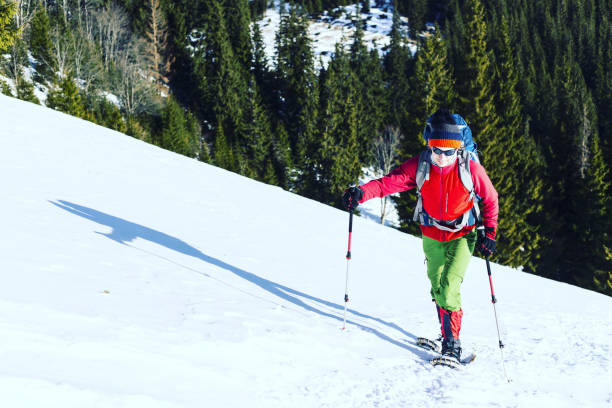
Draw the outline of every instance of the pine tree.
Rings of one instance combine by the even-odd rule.
[[[514,23],[514,27],[515,34],[510,38],[516,38],[517,42],[516,47],[517,61],[522,63],[518,65],[519,71],[519,93],[521,96],[521,103],[526,112],[533,112],[535,107],[536,94],[537,90],[536,85],[537,78],[536,73],[536,67],[534,53],[530,36],[538,36],[537,32],[531,31],[527,19],[526,10],[522,8],[517,22]],[[524,35],[521,33],[528,33],[528,35]],[[536,117],[532,113],[531,117]]]
[[[357,136],[358,118],[359,109],[358,104],[359,99],[356,84],[356,78],[350,67],[349,58],[342,49],[340,45],[336,45],[335,55],[330,64],[324,80],[321,84],[321,109],[320,124],[321,134],[313,165],[314,173],[308,173],[309,196],[325,203],[342,208],[341,197],[343,192],[351,182],[355,182],[361,174]]]
[[[247,126],[245,137],[246,145],[245,157],[248,164],[248,168],[251,173],[250,177],[263,181],[266,173],[268,171],[267,166],[270,161],[271,127],[268,115],[264,109],[256,86],[253,84],[250,88],[247,97],[247,115],[245,119]]]
[[[273,185],[278,185],[278,181],[275,170],[272,157],[270,155],[266,160],[265,166],[264,173],[262,177],[262,181],[268,184]]]
[[[258,23],[254,21],[252,32],[253,56],[251,70],[253,76],[255,80],[255,84],[260,91],[260,96],[262,100],[262,103],[266,110],[272,110],[272,107],[275,106],[274,99],[277,92],[274,81],[274,76],[269,67],[268,58],[265,51],[265,47],[260,27]]]
[[[14,21],[14,16],[16,12],[17,4],[14,0],[0,0],[0,55],[10,48],[17,37],[18,31]]]
[[[543,177],[544,163],[543,158],[529,132],[529,119],[523,115],[518,88],[518,77],[516,55],[510,41],[508,23],[502,16],[501,27],[501,54],[499,60],[497,79],[497,110],[500,116],[497,132],[492,133],[493,139],[489,140],[488,156],[496,158],[487,162],[487,171],[499,195],[500,212],[499,225],[498,248],[496,255],[498,261],[515,267],[522,266],[529,271],[534,271],[541,255],[541,250],[546,241],[540,232],[544,187]]]
[[[464,19],[458,0],[455,0],[450,4],[448,14],[453,17],[448,21],[445,22],[442,37],[448,42],[448,57],[449,65],[453,68],[454,76],[458,79],[465,78],[465,74],[463,71],[463,56],[467,53],[465,40],[466,36],[466,32]]]
[[[36,104],[40,104],[39,100],[34,93],[34,85],[30,82],[26,80],[23,76],[19,76],[17,81],[16,88],[16,94],[17,98],[23,100],[31,102]]]
[[[210,149],[209,145],[206,142],[202,137],[200,145],[200,150],[198,154],[198,160],[199,160],[205,163],[211,163]],[[197,123],[197,119],[195,115],[191,114],[192,115],[191,119],[192,123]]]
[[[161,146],[166,149],[191,157],[195,157],[197,150],[197,135],[188,126],[186,115],[184,110],[173,97],[169,97],[166,102],[162,115]]]
[[[185,46],[185,40],[188,36],[190,29],[194,27],[201,27],[201,25],[187,25],[188,15],[195,13],[197,16],[202,11],[193,5],[193,1],[189,0],[178,0],[166,4],[166,11],[168,30],[168,53],[173,56],[173,61],[170,66],[168,77],[173,92],[178,99],[200,115],[202,110],[198,105],[198,102],[201,98],[199,80],[196,75],[194,59],[192,56],[192,51]],[[196,51],[195,56],[200,56]]]
[[[265,52],[265,48],[261,31],[259,24],[256,21],[253,25],[252,35],[253,53],[252,66],[251,70],[257,83],[261,87],[266,82],[269,71],[267,56]]]
[[[610,25],[610,21],[606,18],[605,14],[600,13],[597,18],[600,18],[597,43],[598,43],[597,57],[595,65],[595,69],[596,85],[593,91],[593,95],[596,102],[598,118],[598,131],[600,136],[601,146],[604,156],[608,158],[612,156],[612,69],[609,68],[612,66],[612,30],[609,29]],[[609,181],[612,182],[612,171],[609,174]]]
[[[595,289],[612,297],[612,222],[610,221],[611,205],[610,193],[612,188],[609,178],[610,169],[600,145],[600,140],[597,133],[591,135],[591,140],[583,140],[583,144],[588,144],[589,151],[582,154],[588,154],[589,165],[584,169],[584,193],[592,196],[592,201],[588,207],[580,209],[588,211],[586,220],[585,233],[582,237],[582,244],[591,248],[593,258],[588,260],[593,269],[593,284]],[[588,131],[597,132],[592,123],[588,123],[587,109],[584,110],[582,133],[584,138],[588,137]],[[593,237],[602,244],[593,246]],[[587,288],[591,282],[584,282]]]
[[[53,45],[50,34],[51,30],[50,20],[45,8],[40,4],[32,19],[30,30],[30,50],[33,56],[37,61],[36,71],[38,75],[36,79],[40,81],[48,80],[52,80],[56,69],[57,68],[55,58],[52,51]]]
[[[254,17],[254,19],[260,19],[263,15],[267,8],[268,7],[267,0],[252,0],[250,3],[251,13]]]
[[[248,0],[226,0],[225,4],[227,28],[234,55],[236,57],[241,68],[246,74],[251,66],[252,56],[252,48],[250,26],[251,21],[250,10]]]
[[[545,61],[542,60],[535,68],[535,80],[534,85],[538,90],[535,95],[534,100],[534,104],[526,107],[533,118],[532,125],[537,144],[541,146],[548,146],[555,138],[557,115],[559,102],[557,93],[559,88],[558,80],[553,78],[548,71]],[[545,154],[547,161],[549,161],[549,156]]]
[[[308,35],[306,16],[299,14],[294,6],[288,13],[281,16],[281,22],[276,37],[276,75],[278,79],[279,95],[275,103],[277,111],[288,133],[292,156],[292,161],[297,170],[297,177],[293,182],[292,189],[303,194],[307,194],[305,182],[301,177],[307,171],[313,169],[310,162],[316,146],[315,139],[316,131],[318,98],[317,91],[317,78],[314,67],[314,58],[311,41]]]
[[[221,5],[217,2],[211,2],[206,24],[204,45],[200,50],[197,56],[196,63],[197,73],[204,98],[201,107],[204,119],[210,123],[221,124],[223,128],[220,132],[214,132],[215,136],[221,135],[226,139],[221,144],[224,157],[219,160],[215,159],[215,163],[224,163],[224,168],[238,171],[243,161],[241,155],[245,145],[245,135],[246,125],[244,121],[245,109],[243,96],[247,93],[247,85],[233,53],[225,23],[225,17]],[[217,155],[218,149],[214,148],[212,154]],[[231,155],[225,153],[225,150],[232,151]],[[216,139],[213,145],[217,146]],[[235,161],[227,163],[230,159]]]
[[[88,109],[94,113],[95,117],[95,123],[99,124],[110,129],[114,129],[124,134],[127,130],[127,124],[123,117],[119,108],[114,104],[110,102],[105,98],[94,98],[95,100],[90,103]]]
[[[209,161],[209,151],[207,146],[203,139],[202,128],[195,114],[186,108],[184,111],[185,116],[186,130],[191,150],[190,157],[196,157],[202,161],[207,162]]]
[[[571,226],[575,236],[575,241],[565,254],[566,268],[576,283],[583,287],[592,287],[605,293],[612,295],[610,288],[602,277],[610,277],[612,263],[610,257],[612,221],[610,223],[610,184],[607,180],[609,169],[603,156],[599,141],[595,119],[595,109],[590,93],[586,92],[581,95],[582,103],[582,116],[579,113],[577,147],[579,157],[576,176],[574,188],[570,203],[569,213],[575,217],[575,226]]]
[[[595,108],[579,67],[575,61],[563,57],[557,66],[555,76],[561,85],[556,96],[559,101],[554,142],[550,144],[548,164],[549,176],[547,182],[552,186],[552,192],[546,203],[546,211],[549,215],[545,233],[554,238],[546,249],[541,267],[542,271],[548,271],[550,277],[569,283],[592,287],[593,282],[601,281],[601,276],[604,271],[609,271],[609,195],[610,183],[606,181],[608,169],[601,152],[597,130]]]
[[[5,82],[6,81],[0,80],[0,93],[12,97],[14,96],[11,87]]]
[[[225,134],[222,122],[219,122],[215,128],[215,134],[213,152],[213,159],[212,163],[217,166],[231,171],[235,169],[235,164],[232,150],[228,144]]]
[[[66,75],[64,78],[60,79],[59,83],[55,84],[49,92],[46,103],[47,107],[78,117],[84,117],[86,113],[83,107],[83,104],[74,80],[73,75]]]
[[[487,40],[486,25],[483,6],[480,0],[467,0],[466,5],[469,12],[469,20],[466,25],[466,52],[458,63],[463,67],[460,71],[463,76],[456,76],[459,99],[458,111],[467,121],[484,156],[485,163],[497,160],[494,156],[488,156],[489,141],[493,138],[497,130],[499,118],[495,109],[493,89],[493,75],[491,54],[487,46]]]
[[[126,128],[125,132],[127,136],[128,135],[140,140],[150,143],[154,143],[151,133],[146,130],[141,124],[136,117],[127,117],[126,122]]]
[[[403,147],[404,154],[415,154],[423,147],[423,141],[421,137],[423,125],[429,115],[441,108],[453,108],[456,97],[454,86],[454,79],[448,65],[446,43],[441,37],[437,29],[436,34],[425,41],[417,54],[413,90],[413,100],[412,107],[413,127],[416,131],[408,137],[413,142],[408,146]]]
[[[385,73],[384,77],[387,84],[386,101],[387,99],[387,114],[385,120],[386,124],[395,126],[401,129],[402,134],[409,134],[408,124],[410,93],[408,77],[409,77],[408,67],[410,56],[408,48],[405,46],[404,35],[402,31],[400,16],[396,7],[394,10],[392,29],[390,35],[390,39],[389,50],[384,59]]]
[[[270,156],[276,177],[277,185],[285,189],[289,189],[291,179],[294,178],[290,174],[292,167],[291,151],[288,133],[282,122],[277,120],[273,125],[273,137],[270,149]]]
[[[377,133],[382,127],[384,115],[384,100],[385,92],[382,66],[377,50],[368,51],[363,39],[363,24],[359,22],[355,31],[350,49],[350,66],[356,78],[355,84],[357,92],[359,109],[357,126],[360,162],[366,164],[373,160],[370,147]]]

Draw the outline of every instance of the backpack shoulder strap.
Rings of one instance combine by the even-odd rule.
[[[419,158],[416,176],[416,182],[419,193],[425,181],[429,179],[430,169],[431,151],[427,150],[420,153]]]
[[[470,152],[465,149],[460,149],[458,155],[458,161],[459,175],[463,185],[467,189],[470,194],[470,198],[474,198],[472,196],[474,193],[474,185],[473,180],[471,175],[470,162],[471,158],[470,156]]]
[[[463,185],[468,191],[470,195],[470,199],[473,200],[473,206],[472,210],[474,218],[475,218],[476,224],[480,224],[480,212],[478,204],[478,198],[474,190],[474,183],[472,177],[470,166],[470,162],[472,159],[472,153],[466,149],[461,149],[458,154],[458,161],[459,175]],[[474,161],[478,162],[477,160]]]
[[[414,212],[413,221],[416,222],[420,221],[420,217],[422,210],[422,201],[421,190],[423,185],[425,181],[429,179],[431,162],[431,150],[426,150],[420,153],[419,158],[416,175],[417,195],[418,197]]]

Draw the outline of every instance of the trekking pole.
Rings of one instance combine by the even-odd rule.
[[[492,281],[492,277],[489,259],[489,254],[485,258],[488,275],[489,279],[491,294],[493,308],[494,312],[497,331],[500,351],[502,360],[502,364],[505,378],[506,378],[507,382],[512,382],[508,377],[505,365],[505,360],[503,352],[504,345],[501,339],[500,331],[499,326],[498,319],[496,311],[496,306],[497,300],[495,296]]]
[[[349,264],[351,257],[351,245],[352,233],[353,213],[353,209],[352,205],[349,209],[349,225],[348,244],[348,248],[346,256],[347,261],[346,272],[345,290],[344,301],[344,316],[343,321],[344,321],[342,330],[346,330],[346,320],[347,304],[349,300],[348,293],[348,284]],[[351,183],[350,187],[353,188],[355,187],[355,183]]]

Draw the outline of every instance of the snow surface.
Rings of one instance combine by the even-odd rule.
[[[429,354],[414,346],[415,336],[434,336],[439,330],[426,279],[420,240],[365,218],[355,218],[349,276],[348,330],[341,331],[346,270],[347,213],[281,190],[149,145],[135,139],[43,107],[0,95],[0,151],[2,242],[0,300],[0,403],[2,407],[571,407],[609,407],[612,402],[611,349],[612,329],[612,298],[492,264],[508,372],[513,382],[507,383],[503,375],[485,264],[474,257],[463,285],[464,321],[462,336],[465,349],[478,353],[476,361],[461,372],[428,364]]]

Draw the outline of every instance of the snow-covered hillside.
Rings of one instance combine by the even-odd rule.
[[[365,22],[363,42],[371,49],[375,48],[381,52],[389,45],[393,16],[393,9],[392,2],[387,2],[385,6],[381,8],[376,7],[376,1],[370,0],[370,12],[364,13],[355,4],[338,8],[330,12],[326,11],[319,17],[310,21],[308,29],[310,39],[311,39],[317,67],[322,63],[327,66],[335,52],[336,44],[344,42],[347,46],[351,44],[355,29],[355,21],[359,20]],[[280,25],[281,15],[279,1],[274,1],[274,6],[269,8],[258,22],[261,30],[267,56],[273,61],[275,53],[275,39]],[[408,21],[406,17],[400,17],[403,29],[407,31],[408,27]],[[416,43],[407,44],[412,52],[416,52]]]
[[[355,219],[349,281],[348,331],[341,331],[345,280],[348,215],[344,212],[155,147],[58,112],[0,95],[0,152],[2,239],[0,302],[0,404],[4,407],[467,407],[604,407],[612,404],[612,298],[493,264],[493,271],[510,383],[504,381],[484,262],[473,258],[464,283],[464,347],[478,356],[475,362],[460,372],[429,365],[428,354],[413,345],[417,335],[435,336],[438,323],[429,297],[420,240],[364,218]]]

